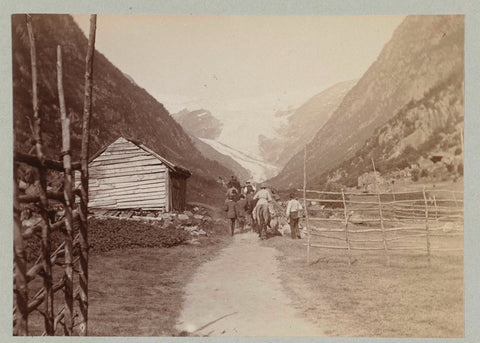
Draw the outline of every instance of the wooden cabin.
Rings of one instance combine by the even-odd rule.
[[[173,211],[184,211],[186,202],[186,189],[187,179],[192,175],[188,170],[175,165],[142,144],[138,142],[120,137],[110,145],[96,153],[89,161],[89,207],[100,209],[133,209]]]

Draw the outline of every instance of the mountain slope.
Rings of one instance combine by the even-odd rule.
[[[385,123],[409,102],[421,99],[427,91],[459,70],[463,70],[464,50],[464,23],[463,16],[409,16],[395,31],[391,39],[385,46],[377,59],[347,95],[337,109],[308,146],[307,173],[310,180],[337,166],[345,160],[353,156],[368,138],[373,134],[374,130]],[[270,182],[278,187],[288,187],[297,186],[302,183],[303,154],[297,154],[288,163],[279,175]]]
[[[400,176],[406,176],[416,170],[424,176],[431,174],[435,175],[441,179],[455,178],[463,174],[463,165],[461,135],[464,123],[464,95],[463,72],[458,71],[429,90],[423,98],[408,103],[391,119],[384,125],[376,129],[374,133],[357,152],[355,156],[344,162],[337,168],[318,177],[313,178],[309,183],[314,187],[324,187],[329,181],[352,187],[358,185],[358,179],[361,175],[372,171],[372,158],[375,162],[377,170],[381,173],[384,178],[394,179]],[[441,162],[432,162],[432,156],[441,156]]]
[[[194,136],[199,138],[216,139],[221,134],[223,124],[208,111],[203,109],[192,111],[186,110],[188,109],[184,109],[177,113],[172,114],[172,116],[183,128],[187,132]]]
[[[359,80],[354,80],[339,83],[317,94],[311,98],[301,106],[293,111],[277,112],[276,117],[285,117],[285,123],[276,129],[276,135],[271,138],[263,136],[259,138],[260,147],[262,155],[266,161],[278,166],[284,166],[293,155],[303,149],[303,146],[310,141],[324,124],[343,99],[347,93],[355,84]]]
[[[137,140],[141,142],[166,158],[189,169],[193,175],[189,182],[189,196],[198,200],[220,192],[215,181],[219,176],[228,177],[233,173],[217,162],[204,158],[178,123],[173,120],[163,105],[134,83],[97,51],[94,56],[93,99],[91,125],[91,155],[120,136]],[[43,136],[46,156],[57,159],[61,149],[60,118],[58,106],[56,75],[56,46],[61,44],[63,53],[65,99],[67,108],[72,117],[72,152],[77,159],[81,142],[81,122],[83,107],[84,63],[87,40],[70,15],[33,15],[32,20],[36,40],[39,83],[39,99],[40,111],[43,115]],[[13,111],[15,140],[14,149],[18,151],[28,151],[32,145],[30,130],[32,115],[30,54],[25,19],[24,15],[13,15],[12,20]]]

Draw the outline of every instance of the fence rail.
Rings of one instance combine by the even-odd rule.
[[[383,251],[388,265],[391,252],[414,251],[426,254],[429,259],[433,251],[452,251],[463,250],[448,247],[438,244],[432,244],[432,239],[463,236],[463,205],[463,199],[463,192],[425,188],[420,191],[390,193],[338,192],[310,190],[298,190],[305,192],[304,203],[309,223],[304,222],[309,238],[308,247],[324,249],[345,250],[350,264],[351,262],[351,251]],[[319,196],[313,197],[307,195],[313,193]]]
[[[33,122],[32,133],[35,144],[31,149],[36,155],[15,152],[14,157],[14,279],[13,334],[20,336],[32,335],[28,324],[34,311],[38,311],[43,319],[44,335],[58,335],[57,327],[62,327],[64,336],[74,335],[74,327],[78,327],[77,335],[87,335],[88,307],[88,253],[87,244],[88,226],[86,220],[88,214],[87,206],[78,206],[75,197],[81,198],[81,203],[87,203],[86,193],[84,189],[74,190],[74,170],[79,170],[83,181],[88,178],[88,165],[82,162],[88,158],[89,128],[85,122],[89,121],[91,109],[91,83],[96,24],[96,15],[90,17],[90,34],[87,48],[82,144],[81,161],[72,161],[70,147],[70,118],[66,112],[63,87],[63,69],[61,47],[57,45],[57,81],[62,129],[62,161],[47,159],[43,153],[42,138],[42,117],[38,104],[38,89],[35,38],[31,16],[27,15],[26,20],[31,59]],[[18,165],[25,165],[32,169],[38,185],[35,194],[21,195],[19,188]],[[47,191],[46,174],[52,170],[63,174],[63,192]],[[38,209],[39,214],[37,222],[27,224],[22,221],[22,213],[30,207]],[[27,258],[27,251],[40,239],[40,252],[35,260]],[[59,231],[62,233],[63,241],[53,248],[52,234]],[[63,291],[63,299],[58,307],[54,305]],[[53,269],[58,266],[62,268],[57,272]],[[78,309],[78,316],[73,312]],[[75,282],[78,286],[74,291]]]
[[[302,192],[306,217],[303,224],[306,228],[308,237],[307,248],[307,262],[310,262],[310,247],[324,249],[345,250],[347,255],[349,264],[351,264],[351,252],[356,250],[367,251],[383,251],[387,266],[390,265],[390,256],[393,251],[416,251],[426,255],[430,264],[432,251],[463,251],[463,248],[453,248],[442,243],[439,239],[463,236],[463,192],[445,189],[417,189],[410,191],[383,193],[378,190],[378,181],[375,180],[376,191],[371,193],[363,192],[337,192],[306,189],[306,148],[304,159],[304,188],[296,190]],[[375,166],[372,160],[374,173],[376,176]]]

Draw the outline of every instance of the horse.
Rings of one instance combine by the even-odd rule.
[[[252,214],[254,222],[254,227],[256,226],[258,229],[258,233],[261,239],[266,239],[267,231],[267,227],[269,227],[275,232],[279,231],[278,230],[279,221],[277,217],[272,204],[258,204]]]

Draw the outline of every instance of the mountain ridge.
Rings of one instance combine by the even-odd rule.
[[[337,83],[331,86],[311,97],[296,109],[290,109],[286,111],[278,111],[275,116],[285,118],[285,123],[276,129],[277,136],[270,138],[263,136],[259,136],[259,142],[262,154],[266,161],[282,168],[294,154],[303,149],[304,145],[311,141],[320,128],[323,126],[349,90],[355,85],[358,80],[350,80]]]
[[[144,89],[138,86],[127,77],[102,54],[95,50],[93,70],[92,113],[90,128],[90,156],[120,136],[131,138],[140,141],[167,159],[190,170],[193,176],[189,179],[189,198],[198,201],[204,199],[216,199],[215,194],[224,193],[216,182],[218,176],[229,177],[232,172],[217,162],[204,158],[181,127],[170,115],[163,105]],[[87,44],[87,39],[71,16],[53,14],[32,15],[32,22],[36,41],[37,63],[39,83],[39,109],[43,116],[43,136],[45,156],[56,159],[61,149],[60,122],[56,77],[56,50],[58,44],[62,47],[63,63],[63,79],[67,111],[71,117],[71,136],[73,157],[78,158],[81,142],[81,123],[83,108],[84,61]],[[16,151],[28,152],[32,143],[29,129],[32,118],[31,79],[29,44],[24,15],[12,15],[12,55],[14,147]]]
[[[463,68],[463,55],[464,29],[463,16],[441,16],[408,16],[395,31],[391,39],[384,47],[375,61],[345,97],[339,106],[307,147],[307,166],[308,180],[316,177],[337,166],[344,161],[352,157],[377,128],[385,123],[409,101],[421,99],[426,91],[449,76],[454,69]],[[269,181],[277,187],[294,187],[302,184],[303,154],[296,154],[287,164],[278,176]]]

